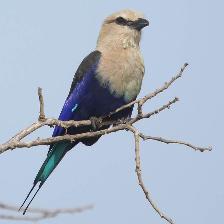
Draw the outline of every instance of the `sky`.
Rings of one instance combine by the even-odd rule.
[[[150,26],[144,29],[141,45],[146,71],[139,98],[159,87],[177,73],[180,68],[185,62],[190,63],[183,76],[168,90],[145,105],[144,111],[150,111],[177,96],[181,99],[170,109],[150,119],[140,122],[136,127],[146,134],[188,141],[200,146],[213,146],[213,152],[200,153],[180,145],[168,145],[152,141],[141,143],[142,170],[144,182],[160,209],[171,217],[177,224],[200,223],[206,224],[221,223],[224,204],[224,180],[223,175],[224,161],[223,138],[223,123],[224,103],[222,99],[223,91],[223,55],[224,49],[223,12],[224,2],[216,0],[212,1],[204,0],[182,0],[100,1],[72,0],[58,1],[54,0],[44,1],[9,0],[0,2],[0,100],[1,104],[0,121],[0,143],[5,142],[18,131],[37,120],[38,110],[37,86],[43,87],[46,116],[57,117],[68,93],[74,72],[83,58],[95,49],[98,33],[103,20],[107,15],[125,8],[141,11],[150,22]],[[90,147],[79,145],[67,155],[48,180],[30,207],[51,208],[59,208],[76,207],[91,204],[95,205],[93,210],[71,216],[63,215],[55,219],[42,221],[43,224],[76,223],[88,224],[93,223],[130,223],[153,223],[160,224],[165,223],[150,206],[138,185],[135,169],[133,136],[127,132],[120,132],[102,137],[96,144]],[[0,201],[19,206],[30,188],[34,178],[46,155],[48,147],[42,146],[29,149],[18,149],[0,154]],[[51,136],[52,129],[43,128],[30,138]],[[11,221],[0,221],[1,224],[18,223]]]

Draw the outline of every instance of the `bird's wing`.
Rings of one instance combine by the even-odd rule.
[[[82,99],[87,93],[85,92],[89,90],[88,86],[91,85],[91,79],[94,75],[95,76],[99,61],[101,56],[101,52],[97,51],[94,51],[88,55],[81,63],[77,70],[73,79],[70,90],[58,119],[63,121],[68,120],[74,119],[74,115],[75,111]],[[57,136],[62,135],[65,133],[65,129],[61,127],[57,126],[56,126],[53,133],[53,137]]]
[[[77,72],[75,74],[70,90],[63,107],[61,112],[59,116],[59,120],[63,120],[63,121],[67,120],[74,119],[74,115],[77,113],[76,109],[79,108],[79,104],[82,102],[84,97],[91,95],[90,90],[91,82],[96,73],[101,54],[99,51],[94,51],[87,56],[82,62],[78,68]],[[25,214],[30,204],[48,177],[52,172],[64,156],[68,150],[69,150],[73,147],[75,143],[70,143],[61,142],[59,143],[55,143],[50,146],[47,157],[45,161],[39,171],[34,181],[33,186],[22,204],[20,210],[26,202],[37,183],[40,182],[39,187],[30,201],[24,210],[23,214]],[[62,127],[56,126],[52,136],[56,136],[63,135],[65,131]],[[81,119],[84,117],[79,112],[75,119]]]

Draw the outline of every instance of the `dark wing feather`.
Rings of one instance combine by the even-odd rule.
[[[69,93],[67,98],[68,100],[68,98],[78,83],[83,79],[84,75],[88,73],[89,69],[95,64],[98,62],[101,56],[101,52],[99,51],[92,51],[88,56],[84,58],[77,70],[74,76]]]
[[[84,58],[77,70],[75,74],[71,85],[70,90],[58,119],[61,120],[69,120],[73,118],[73,114],[72,109],[75,106],[73,101],[76,100],[80,100],[77,98],[80,98],[80,94],[74,97],[71,95],[74,94],[74,89],[80,89],[80,85],[82,85],[85,80],[84,79],[89,77],[84,77],[87,76],[95,75],[95,70],[93,67],[97,65],[99,61],[101,56],[101,52],[97,51],[92,51],[88,56]],[[61,127],[57,126],[56,126],[53,133],[53,137],[62,135],[65,133],[65,129]],[[51,144],[50,148],[51,150],[52,146]]]

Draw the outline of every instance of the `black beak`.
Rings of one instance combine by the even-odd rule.
[[[149,21],[145,19],[139,18],[139,19],[133,22],[131,26],[132,28],[138,30],[139,31],[144,28],[144,27],[149,26]]]

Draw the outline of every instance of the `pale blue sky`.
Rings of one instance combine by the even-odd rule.
[[[0,82],[1,122],[0,142],[4,142],[19,130],[37,119],[38,111],[38,102],[36,92],[38,86],[43,87],[46,106],[46,115],[57,118],[67,94],[74,72],[84,56],[94,49],[99,30],[103,19],[112,12],[127,8],[141,10],[150,21],[150,26],[144,30],[141,46],[145,61],[146,71],[140,97],[158,87],[176,73],[184,62],[188,62],[189,66],[184,75],[172,88],[146,106],[144,110],[150,110],[176,96],[182,100],[171,109],[137,126],[147,134],[180,139],[204,146],[210,145],[214,146],[214,151],[209,153],[200,153],[184,147],[151,142],[142,143],[142,171],[145,182],[158,206],[178,223],[184,224],[195,223],[200,224],[221,223],[223,219],[222,214],[224,207],[224,178],[223,123],[224,104],[222,99],[223,91],[223,41],[224,37],[223,26],[224,17],[223,12],[223,1],[182,0],[102,1],[37,1],[0,1]],[[88,204],[95,204],[94,210],[72,216],[61,216],[56,219],[43,221],[42,224],[77,223],[105,223],[109,224],[120,223],[164,223],[148,204],[138,185],[134,169],[134,143],[131,134],[124,132],[103,137],[99,142],[90,148],[80,145],[68,154],[46,183],[33,203],[33,207],[53,208],[62,207],[72,207]],[[47,147],[38,147],[30,150],[20,149],[0,155],[0,172],[1,176],[0,201],[20,205],[32,184],[34,178],[46,155]],[[45,127],[34,136],[50,136],[52,131]],[[4,224],[15,222],[0,221]]]

